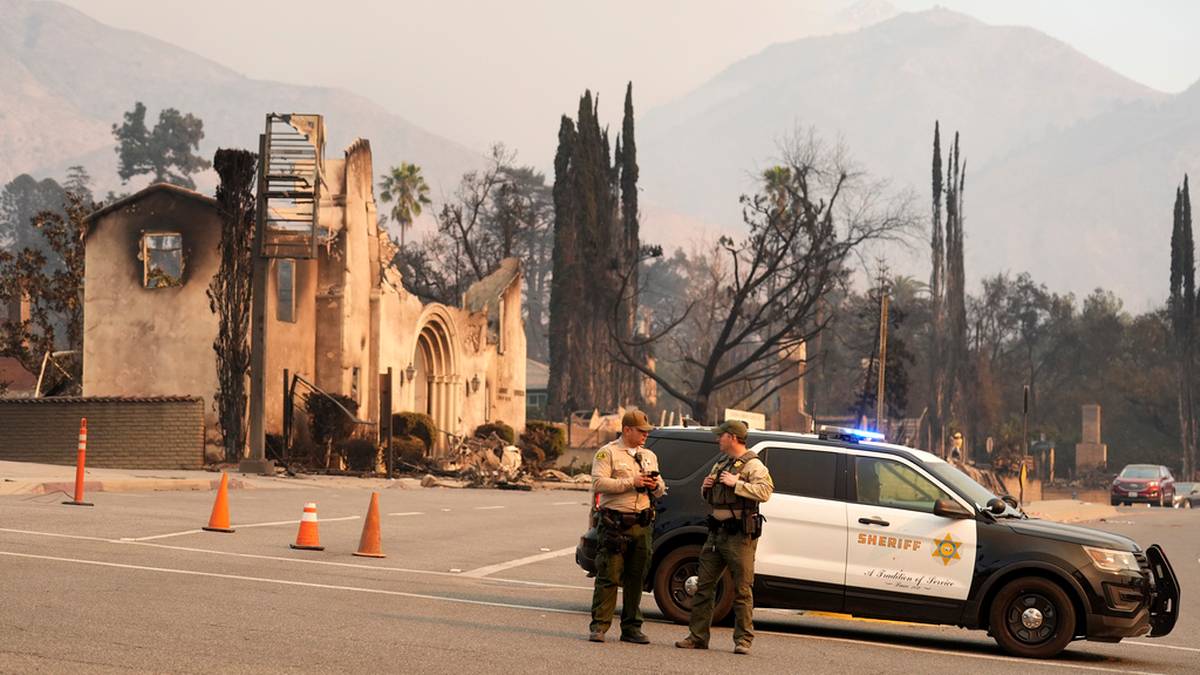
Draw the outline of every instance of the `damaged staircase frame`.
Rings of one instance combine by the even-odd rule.
[[[266,119],[259,168],[258,203],[258,224],[263,234],[260,255],[267,258],[313,259],[317,254],[320,197],[323,178],[324,128],[322,115],[268,113]]]

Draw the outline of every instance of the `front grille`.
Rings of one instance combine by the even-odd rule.
[[[1142,551],[1135,551],[1134,555],[1140,569],[1147,581],[1153,584],[1153,575],[1145,553]]]

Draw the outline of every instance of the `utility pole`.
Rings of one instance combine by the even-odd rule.
[[[1020,457],[1019,478],[1020,476],[1020,493],[1019,502],[1023,504],[1025,468],[1029,444],[1028,443],[1028,420],[1030,389],[1029,385],[1025,384],[1023,388],[1023,414],[1022,451]]]
[[[879,283],[880,305],[878,359],[878,368],[875,431],[883,433],[886,416],[885,386],[886,380],[887,346],[889,294],[887,279],[887,268],[881,259],[879,266]]]
[[[889,299],[885,285],[881,287],[880,318],[879,335],[880,333],[876,417],[876,431],[883,432],[883,425],[886,418],[885,393],[887,349],[888,313]]]
[[[265,390],[266,295],[268,266],[269,262],[263,251],[266,205],[266,188],[263,178],[265,172],[260,167],[257,185],[257,202],[252,260],[251,319],[251,341],[248,454],[239,464],[239,471],[243,473],[274,474],[274,462],[265,458],[265,439],[264,422]],[[259,152],[260,164],[268,161],[267,150],[267,136],[262,134],[259,141]]]

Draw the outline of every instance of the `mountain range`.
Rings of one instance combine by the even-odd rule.
[[[334,88],[301,86],[250,79],[195,54],[143,34],[111,28],[61,3],[24,0],[0,0],[0,75],[9,91],[0,100],[0,177],[2,183],[23,172],[41,176],[63,176],[67,167],[78,163],[88,168],[101,190],[116,189],[116,157],[111,126],[140,99],[148,107],[147,124],[152,126],[160,108],[173,107],[203,119],[205,135],[199,153],[210,158],[218,147],[256,148],[266,112],[316,112],[325,115],[328,157],[361,136],[370,140],[378,173],[402,159],[421,165],[436,195],[449,190],[462,172],[483,162],[479,154],[455,142],[430,133],[358,95]],[[211,191],[217,179],[211,170],[197,179],[198,187]]]
[[[1002,271],[1029,272],[1055,290],[1085,294],[1100,286],[1116,292],[1137,312],[1162,302],[1165,295],[1173,191],[1200,150],[1200,85],[1176,95],[1161,93],[1116,73],[1064,43],[1030,28],[990,25],[944,9],[899,14],[883,0],[867,0],[845,11],[819,35],[773,45],[733,64],[684,96],[638,116],[644,240],[687,247],[703,234],[742,232],[737,196],[754,189],[754,174],[773,163],[786,135],[811,127],[828,141],[844,143],[860,168],[889,181],[893,190],[912,190],[919,217],[927,213],[933,124],[940,120],[944,150],[958,130],[967,167],[965,196],[966,266],[971,280]],[[70,164],[87,165],[101,189],[131,189],[117,185],[111,127],[138,99],[148,105],[150,123],[162,107],[174,107],[204,119],[206,136],[200,152],[209,157],[217,147],[254,147],[267,111],[321,112],[326,117],[329,156],[358,136],[371,140],[377,172],[403,160],[420,164],[432,183],[434,200],[451,191],[460,174],[483,161],[477,150],[426,131],[358,94],[329,87],[310,87],[251,79],[202,57],[143,34],[115,29],[57,2],[0,0],[0,75],[9,87],[0,101],[0,182],[22,173],[61,177]],[[911,247],[886,251],[892,269],[924,279],[928,274],[926,235],[915,235]],[[211,171],[198,178],[201,190],[211,190],[216,180]]]
[[[1056,290],[1083,293],[1102,285],[1136,304],[1165,296],[1172,189],[1181,178],[1186,152],[1163,164],[1171,148],[1181,149],[1193,141],[1151,132],[1163,114],[1179,122],[1171,127],[1200,143],[1196,129],[1182,129],[1186,95],[1169,96],[1123,77],[1063,43],[1030,28],[988,25],[961,14],[939,9],[900,15],[851,33],[809,38],[774,46],[734,64],[689,94],[647,114],[642,125],[642,186],[664,206],[709,222],[738,226],[738,195],[754,190],[754,175],[778,158],[780,142],[791,133],[812,127],[825,141],[843,143],[860,168],[890,181],[892,189],[912,188],[923,214],[928,212],[933,123],[940,119],[943,153],[958,130],[967,167],[964,201],[967,273],[974,278],[1003,271],[1029,271]],[[892,268],[923,278],[928,275],[927,250],[919,241],[913,251],[890,250]],[[1152,138],[1162,142],[1154,152],[1143,145]],[[1136,263],[1125,257],[1134,250],[1140,257]]]

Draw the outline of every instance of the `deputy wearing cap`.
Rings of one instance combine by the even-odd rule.
[[[731,573],[735,596],[733,607],[735,622],[734,634],[735,654],[749,654],[754,635],[752,626],[754,565],[757,540],[762,530],[762,520],[759,514],[759,504],[768,500],[773,491],[773,482],[765,464],[746,448],[747,427],[742,421],[728,420],[714,429],[723,457],[715,463],[702,484],[701,495],[710,504],[709,534],[700,554],[698,590],[693,597],[688,637],[675,643],[676,647],[690,649],[708,649],[717,582],[727,567]]]
[[[653,498],[660,498],[665,492],[665,484],[658,473],[658,461],[654,453],[642,447],[652,427],[643,411],[633,410],[623,416],[621,437],[599,449],[594,457],[591,474],[593,492],[599,496],[598,548],[589,640],[602,643],[613,619],[618,585],[623,589],[623,604],[621,616],[621,641],[645,645],[650,641],[641,629],[643,621],[640,602],[650,558],[654,515]]]

